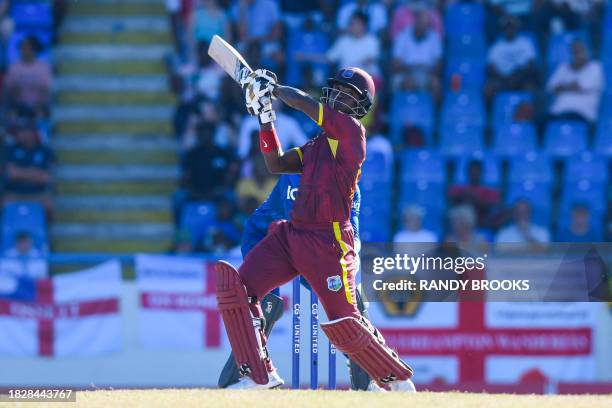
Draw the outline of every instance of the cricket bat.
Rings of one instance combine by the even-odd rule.
[[[219,65],[224,69],[224,71],[238,83],[252,73],[253,71],[248,64],[237,50],[218,35],[214,35],[208,50],[208,55]]]

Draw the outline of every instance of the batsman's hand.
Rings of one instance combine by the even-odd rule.
[[[275,120],[275,113],[272,107],[273,91],[277,84],[277,79],[275,74],[270,71],[259,69],[251,74],[245,82],[245,101],[247,110],[249,114],[258,116],[260,123],[268,123]]]

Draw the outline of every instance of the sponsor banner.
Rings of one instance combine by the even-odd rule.
[[[121,294],[122,281],[120,262],[113,260],[87,270],[58,276],[50,279],[34,279],[3,276],[0,281],[0,354],[27,356],[59,357],[66,356],[90,356],[121,349],[121,323],[119,299]]]

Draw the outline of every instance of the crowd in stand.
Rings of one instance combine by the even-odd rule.
[[[36,2],[0,0],[0,7],[0,173],[0,198],[3,208],[1,247],[0,254],[11,257],[40,255],[47,250],[46,231],[46,221],[52,213],[52,196],[54,156],[49,144],[50,132],[49,119],[53,74],[50,62],[50,48],[57,26],[54,22],[62,2],[40,1]],[[21,213],[24,217],[14,217]]]
[[[369,241],[434,241],[451,240],[482,247],[499,242],[524,242],[535,249],[547,241],[598,241],[609,239],[609,159],[612,154],[612,116],[605,82],[612,72],[612,11],[601,0],[338,0],[334,1],[236,0],[167,0],[175,41],[175,53],[168,61],[170,84],[179,99],[173,127],[182,147],[182,183],[174,198],[178,242],[189,242],[189,251],[224,252],[237,247],[242,221],[260,204],[275,183],[265,170],[257,145],[257,121],[246,114],[241,91],[205,53],[211,38],[217,33],[236,46],[251,65],[276,71],[281,82],[298,87],[316,96],[331,72],[342,66],[360,66],[372,74],[377,84],[376,109],[363,120],[368,129],[368,155],[360,184],[363,192],[362,232]],[[278,104],[276,125],[284,149],[301,144],[319,130],[308,118]],[[205,204],[210,234],[201,234],[187,222],[186,212],[201,211]],[[603,169],[603,176],[589,180],[591,174]],[[414,154],[426,160],[412,160]]]

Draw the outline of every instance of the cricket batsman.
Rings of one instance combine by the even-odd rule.
[[[277,221],[290,218],[290,213],[298,193],[301,175],[297,174],[283,174],[279,178],[274,188],[268,197],[246,221],[242,238],[241,252],[244,259],[252,248],[265,237],[270,225]],[[278,287],[262,299],[261,303],[265,321],[264,334],[269,336],[275,323],[282,315],[284,305]],[[219,377],[218,384],[219,388],[226,388],[238,382],[240,377],[233,355],[230,355]],[[349,360],[349,371],[352,390],[367,390],[370,385],[370,377],[357,364]],[[359,187],[357,187],[353,198],[350,221],[353,229],[355,240],[355,253],[359,255],[359,224],[360,194]],[[358,308],[361,314],[367,316],[365,306],[361,298],[359,289],[356,293]],[[312,290],[305,280],[301,279],[303,284],[310,290]]]
[[[322,97],[317,101],[300,90],[278,84],[274,74],[265,70],[258,70],[241,80],[249,113],[258,115],[260,123],[260,147],[269,171],[282,174],[301,174],[300,192],[295,201],[291,214],[291,221],[278,221],[271,226],[266,237],[251,250],[238,270],[225,261],[216,263],[217,301],[241,377],[232,389],[263,389],[279,387],[284,383],[274,366],[266,345],[265,326],[260,300],[272,290],[300,275],[306,279],[319,298],[329,320],[320,326],[334,345],[367,372],[381,391],[416,391],[411,379],[413,371],[385,342],[384,337],[358,312],[355,291],[356,255],[354,247],[354,234],[350,221],[350,212],[355,191],[366,152],[365,128],[358,120],[367,114],[374,100],[375,86],[371,76],[360,68],[346,68],[339,71],[322,90]],[[273,124],[275,117],[271,102],[272,96],[305,113],[322,128],[322,133],[301,147],[283,153]]]

